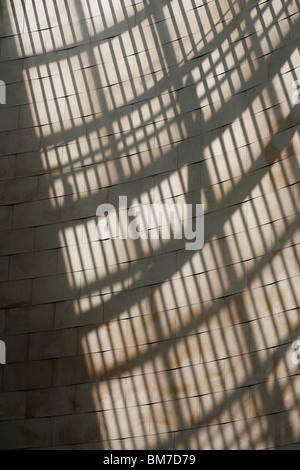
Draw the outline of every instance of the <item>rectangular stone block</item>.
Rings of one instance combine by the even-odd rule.
[[[168,312],[164,312],[148,315],[143,315],[135,318],[131,318],[128,322],[128,330],[127,332],[126,343],[129,347],[143,344],[152,343],[167,339],[171,339],[175,337],[175,320],[176,318],[174,310]]]
[[[9,276],[11,280],[23,279],[53,275],[56,273],[57,265],[57,250],[48,250],[44,251],[24,254],[15,255],[10,257],[10,264],[9,268],[10,270]]]
[[[79,413],[91,412],[109,410],[113,410],[125,407],[125,379],[116,379],[114,380],[110,380],[88,384],[81,384],[76,387],[76,411]]]
[[[16,420],[25,418],[25,392],[11,392],[9,393],[1,393],[0,400],[0,421]]]
[[[104,307],[104,319],[106,322],[117,318],[127,318],[142,315],[150,314],[151,310],[151,288],[146,287],[136,289],[128,290],[122,292],[104,295],[103,297]]]
[[[227,389],[230,389],[249,385],[267,381],[274,377],[274,354],[272,350],[262,350],[251,353],[229,358],[225,360],[225,385]]]
[[[250,388],[250,413],[251,417],[268,414],[282,412],[286,410],[291,410],[298,407],[299,403],[299,377],[290,377],[282,379],[274,381],[270,381],[264,384],[256,385]]]
[[[38,389],[51,386],[52,382],[52,376],[54,364],[53,361],[36,361],[32,362],[28,362],[17,364],[6,364],[3,380],[3,391],[19,391],[31,389]]]
[[[35,227],[41,225],[49,224],[53,223],[58,222],[60,214],[60,204],[61,202],[59,198],[40,201],[36,201],[20,204],[15,207],[14,213],[14,217],[13,222],[14,228],[20,228]]]
[[[188,367],[184,367],[176,370],[176,398],[183,398],[189,396],[197,396],[216,392],[224,389],[225,381],[225,361],[216,361],[206,364],[198,364]]]
[[[275,423],[276,441],[276,445],[283,445],[290,444],[297,441],[297,437],[299,434],[300,423],[299,408],[294,410],[286,411],[282,413],[275,414]]]
[[[29,344],[29,352],[28,356],[30,361],[54,358],[57,357],[72,356],[77,353],[77,349],[78,333],[77,328],[69,328],[69,329],[54,331],[39,333],[34,333],[30,335]]]
[[[5,308],[9,308],[29,305],[31,301],[32,289],[32,284],[31,280],[21,280],[19,281],[12,281],[6,282],[2,284],[2,289],[3,291],[0,297],[0,307]]]
[[[252,351],[262,349],[273,347],[282,344],[290,342],[291,343],[298,337],[299,331],[299,325],[298,310],[292,310],[287,312],[281,313],[257,320],[250,323],[250,347]]]
[[[10,335],[5,337],[6,353],[6,364],[13,363],[23,363],[28,360],[28,346],[29,340],[28,335]]]
[[[58,328],[66,328],[86,325],[90,325],[102,323],[103,319],[103,299],[99,296],[94,296],[90,297],[84,297],[64,302],[60,302],[55,305],[55,326]]]
[[[5,330],[7,334],[16,334],[36,332],[46,330],[51,330],[54,325],[54,304],[48,304],[46,305],[33,307],[31,306],[19,308],[6,309],[5,320]]]
[[[83,414],[55,417],[52,421],[54,436],[53,440],[55,445],[59,445],[74,444],[82,442],[96,442],[99,438],[99,429],[97,419],[97,414],[91,413]]]
[[[123,348],[128,347],[129,343],[128,338],[128,320],[124,320],[120,321],[114,321],[100,325],[81,327],[78,331],[79,338],[83,338],[82,339],[78,346],[80,353],[91,353],[108,350],[122,349]]]
[[[33,420],[25,419],[27,420],[9,421],[0,423],[0,434],[3,449],[19,449],[34,448],[48,446],[51,444],[51,440],[49,430],[50,422],[49,424],[49,419]]]
[[[175,388],[175,371],[164,371],[153,374],[147,374],[137,375],[133,377],[128,377],[126,380],[126,406],[128,407],[153,403],[158,402],[164,402],[175,398],[176,391]]]
[[[149,406],[142,406],[138,407],[132,407],[124,409],[111,410],[102,412],[98,414],[98,422],[100,434],[103,439],[113,439],[124,438],[147,435],[149,434]]]
[[[76,272],[71,274],[63,274],[55,276],[44,277],[40,278],[36,278],[33,280],[32,291],[32,305],[43,303],[47,303],[73,299],[79,295],[80,291],[81,274],[80,272]]]
[[[191,427],[199,426],[200,422],[200,403],[199,398],[187,398],[175,401],[169,401],[165,403],[159,403],[151,405],[150,410],[150,434],[157,434],[161,432],[170,432]]]
[[[26,417],[31,418],[50,417],[63,414],[65,415],[74,413],[75,409],[75,387],[69,386],[70,387],[48,388],[37,390],[30,390],[26,392]]]

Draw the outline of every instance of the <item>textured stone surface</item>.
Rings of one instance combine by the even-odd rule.
[[[6,83],[6,104],[0,104],[0,339],[6,343],[7,365],[0,365],[0,449],[80,449],[299,449],[299,366],[292,362],[292,342],[300,338],[299,310],[300,252],[299,210],[300,206],[300,106],[292,103],[293,81],[300,78],[299,29],[299,2],[295,0],[220,0],[173,0],[168,2],[139,0],[48,2],[2,0],[0,16],[0,79]],[[204,247],[197,251],[186,250],[184,239],[98,239],[96,209],[105,202],[118,207],[120,194],[127,196],[127,206],[120,209],[122,215],[130,205],[155,203],[204,204]],[[150,226],[152,236],[157,224],[163,237],[168,228],[161,222]]]

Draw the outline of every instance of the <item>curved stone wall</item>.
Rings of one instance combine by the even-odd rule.
[[[295,343],[299,337],[299,227],[300,99],[297,89],[300,77],[299,30],[299,0],[210,0],[72,0],[65,1],[1,0],[0,78],[3,82],[0,92],[0,205],[0,266],[1,286],[0,337],[6,350],[6,364],[0,365],[0,448],[168,449],[222,449],[297,448],[300,438],[299,396],[300,392],[298,356]],[[168,233],[168,225],[162,221],[159,237],[154,235],[156,226],[148,224],[136,239],[98,237],[99,205],[110,204],[126,217],[128,207],[150,210],[152,204],[204,206],[204,246],[188,251],[185,240]],[[119,207],[120,196],[127,197]]]

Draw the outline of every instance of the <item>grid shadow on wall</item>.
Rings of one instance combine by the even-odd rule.
[[[1,258],[3,268],[2,327],[9,363],[2,368],[0,447],[53,447],[121,449],[276,448],[299,443],[299,366],[291,363],[291,344],[299,335],[299,107],[292,104],[292,83],[299,78],[299,1],[131,1],[127,0],[43,2],[8,0],[2,6],[1,67],[7,86],[7,105],[0,109],[1,137],[0,147],[3,160]],[[185,251],[185,240],[117,239],[97,240],[95,209],[104,201],[116,205],[121,194],[128,196],[128,205],[153,202],[205,204],[205,243],[202,251]]]

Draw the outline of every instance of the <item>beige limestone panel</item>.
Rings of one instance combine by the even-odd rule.
[[[10,419],[12,420],[23,419],[25,418],[25,392],[11,392],[9,393],[1,393],[0,404],[0,421],[6,421]]]
[[[14,204],[32,201],[36,199],[38,188],[38,178],[34,177],[30,177],[28,178],[19,178],[12,181],[1,182],[0,185],[1,196],[0,199],[0,203],[5,205]]]
[[[103,302],[101,296],[93,296],[91,297],[84,297],[68,301],[57,303],[55,307],[55,325],[57,329],[72,327],[103,323]]]
[[[48,359],[58,357],[71,356],[77,353],[77,344],[78,332],[76,328],[72,328],[63,330],[37,333],[31,333],[29,341],[29,360],[33,361],[36,360]]]
[[[114,380],[109,380],[102,382],[97,382],[90,384],[81,384],[76,386],[76,411],[79,413],[91,412],[109,410],[113,410],[125,407],[125,380],[116,379]]]
[[[232,389],[266,381],[274,377],[274,355],[272,350],[262,350],[225,359],[225,383],[226,389]]]
[[[176,430],[199,426],[201,418],[200,417],[200,407],[199,398],[186,398],[180,400],[154,404],[150,408],[150,435],[159,433],[176,431]]]
[[[49,250],[45,251],[32,253],[21,254],[10,257],[9,276],[10,280],[25,279],[37,277],[47,276],[56,274],[57,266],[57,250]]]
[[[5,282],[1,285],[3,290],[0,299],[0,304],[1,308],[7,308],[23,306],[30,305],[31,301],[32,289],[32,284],[31,280],[21,280],[17,281],[13,281]]]
[[[164,371],[162,372],[158,372],[154,374],[144,374],[126,378],[126,403],[127,407],[142,405],[170,400],[175,398],[175,371]]]
[[[30,390],[26,392],[26,418],[37,418],[65,414],[67,415],[75,412],[74,404],[75,398],[75,387],[58,387],[56,388],[48,388],[37,390]]]
[[[141,288],[128,290],[114,294],[108,294],[103,296],[104,320],[109,321],[115,318],[121,318],[119,319],[134,317],[142,315],[146,315],[151,313],[151,291],[150,287],[143,287]]]
[[[84,442],[96,442],[99,438],[99,431],[97,423],[97,416],[94,416],[89,413],[83,414],[78,414],[63,416],[56,417],[52,420],[53,432],[53,441],[54,445],[61,445],[79,443],[81,442],[83,437]],[[82,437],[82,431],[84,428],[84,434]]]
[[[33,307],[33,306],[17,308],[13,308],[6,310],[5,317],[5,332],[8,334],[15,334],[36,332],[50,330],[54,327],[54,304],[48,304],[48,305],[38,306]]]
[[[16,364],[6,364],[3,386],[3,391],[18,391],[33,389],[38,389],[52,386],[52,376],[54,365],[53,361],[34,361],[32,362],[28,362]]]
[[[109,439],[124,438],[132,436],[140,436],[149,434],[149,406],[142,406],[138,407],[133,407],[121,409],[105,411],[98,414],[98,423],[101,436],[105,439]]]
[[[290,410],[299,406],[299,377],[290,377],[268,382],[264,384],[255,385],[250,388],[250,416],[252,417],[281,412],[286,410]]]
[[[51,439],[49,433],[49,419],[45,418],[37,421],[28,419],[15,421],[7,421],[0,424],[0,433],[3,438],[2,445],[3,449],[19,449],[34,448],[48,446],[51,444]]]
[[[85,339],[78,344],[78,353],[91,353],[108,350],[114,350],[128,347],[129,343],[127,338],[128,332],[128,320],[124,320],[120,321],[113,321],[96,326],[87,326],[78,329],[78,336]]]
[[[176,370],[176,398],[182,398],[188,396],[196,396],[210,394],[224,389],[225,379],[225,361],[217,361],[204,364],[198,364],[188,367],[180,368]]]

